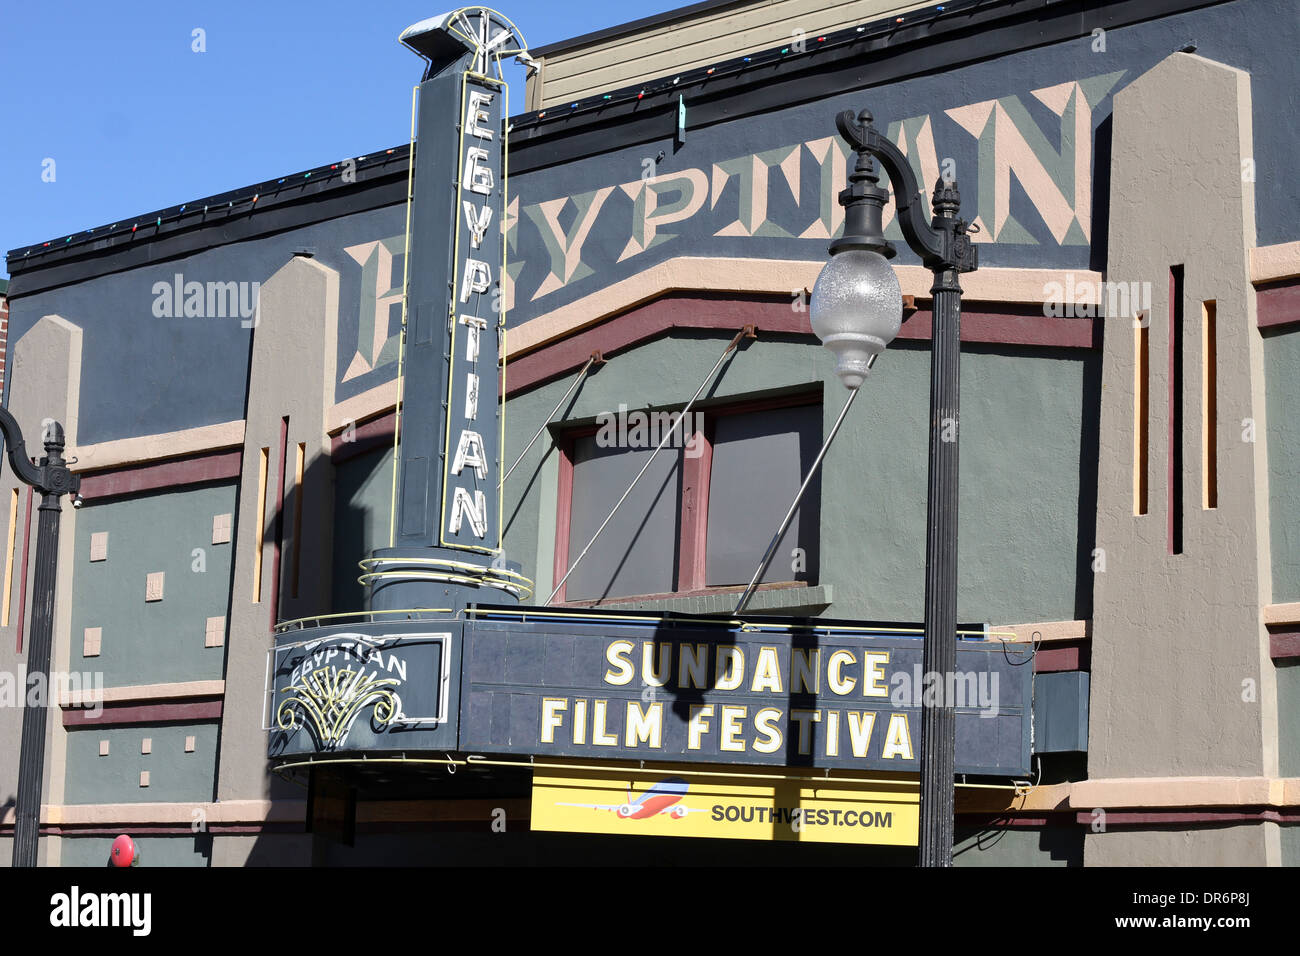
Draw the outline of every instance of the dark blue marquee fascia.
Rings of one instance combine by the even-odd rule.
[[[276,767],[321,755],[345,759],[392,752],[459,751],[466,753],[915,772],[919,766],[922,644],[919,625],[879,622],[817,622],[776,618],[751,619],[743,627],[727,619],[477,607],[459,619],[364,623],[283,632],[271,653],[268,756]],[[962,628],[973,637],[959,641],[957,772],[1018,778],[1030,772],[1032,652],[1029,647],[973,638],[982,630]]]

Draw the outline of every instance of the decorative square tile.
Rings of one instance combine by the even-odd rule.
[[[191,753],[195,751],[196,745],[196,737],[192,735],[186,737],[184,748],[186,753]]]
[[[152,739],[148,737],[142,738],[141,751],[142,754],[151,754],[152,748]]]
[[[206,618],[205,641],[205,647],[219,647],[224,645],[226,626],[226,618],[222,616]]]
[[[105,739],[99,742],[99,756],[108,756],[110,752],[110,744],[109,740]]]
[[[85,627],[83,637],[83,657],[97,657],[101,654],[102,631],[102,627]]]
[[[150,771],[140,771],[140,781],[139,786],[143,788],[150,786]]]
[[[96,532],[91,534],[90,547],[90,561],[94,562],[105,561],[107,557],[108,541],[108,532]]]
[[[165,572],[158,571],[147,574],[146,587],[146,595],[145,600],[148,602],[163,601]]]
[[[212,540],[213,544],[229,543],[232,539],[232,513],[217,514],[213,517]]]

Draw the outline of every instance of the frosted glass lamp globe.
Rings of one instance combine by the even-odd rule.
[[[887,259],[877,252],[864,249],[849,249],[832,256],[819,275],[811,295],[810,319],[813,332],[837,358],[836,371],[846,388],[859,388],[869,372],[869,360],[882,351],[896,336],[901,326],[903,306],[899,282]]]

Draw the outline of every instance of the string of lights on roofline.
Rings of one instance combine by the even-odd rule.
[[[956,0],[806,38],[801,52],[793,42],[614,91],[575,101],[564,107],[552,107],[514,117],[512,127],[543,124],[549,117],[553,120],[636,101],[665,92],[733,76],[768,65],[815,55],[819,51],[888,35],[903,27],[917,26],[1001,0]],[[177,223],[186,217],[199,216],[202,225],[216,217],[255,212],[260,200],[279,199],[286,189],[341,177],[350,162],[357,171],[407,157],[409,146],[400,146],[376,153],[350,158],[251,186],[136,217],[99,227],[27,247],[17,256],[18,249],[12,250],[9,257],[21,260],[61,251],[90,242],[121,236],[155,236],[165,224]]]
[[[196,224],[206,224],[217,218],[254,212],[260,201],[264,207],[268,200],[291,199],[299,195],[303,186],[342,177],[349,170],[356,172],[406,158],[410,146],[404,145],[373,153],[349,158],[272,180],[153,212],[27,247],[19,257],[17,249],[10,251],[10,260],[21,260],[119,236],[154,236],[167,224],[173,224],[190,217],[199,217]]]

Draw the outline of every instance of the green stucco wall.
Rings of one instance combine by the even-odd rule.
[[[1292,824],[1280,826],[1282,861],[1282,865],[1288,867],[1300,867],[1300,825]]]
[[[193,836],[153,837],[133,837],[140,855],[139,867],[205,867],[209,865],[212,838],[201,833]],[[67,867],[103,867],[108,863],[113,837],[98,837],[64,837],[61,846],[61,865]]]
[[[1271,543],[1273,604],[1300,600],[1300,468],[1300,379],[1294,372],[1300,365],[1300,331],[1293,330],[1264,336],[1269,496],[1269,528]],[[1235,440],[1241,436],[1230,434],[1226,438]]]
[[[1087,435],[1084,422],[1097,419],[1099,362],[1092,351],[965,346],[962,365],[960,572],[959,614],[962,619],[995,623],[1084,618],[1091,612],[1091,558],[1095,504],[1095,435]],[[823,613],[833,617],[919,620],[922,616],[929,372],[929,353],[926,345],[902,341],[883,354],[823,465],[820,584],[832,586],[833,602]],[[679,406],[689,398],[728,342],[726,334],[676,332],[619,355],[587,380],[556,418],[581,423],[625,403],[631,408]],[[823,435],[829,432],[848,394],[833,376],[833,357],[811,339],[761,334],[724,365],[719,382],[704,395],[713,402],[823,388]],[[558,465],[552,441],[544,434],[512,475],[505,494],[506,551],[544,588],[552,576]],[[506,409],[506,457],[511,462],[568,388],[572,375],[511,398]],[[781,514],[755,514],[753,520],[776,527]]]
[[[1096,420],[1099,363],[1095,354],[1078,351],[964,346],[961,369],[958,620],[1003,623],[1084,618],[1091,614],[1091,556],[1094,521],[1095,452],[1086,457],[1085,419]],[[929,348],[906,343],[883,354],[825,466],[822,521],[824,578],[835,587],[834,617],[920,620],[924,596]],[[844,390],[836,389],[832,401],[838,406]]]
[[[1300,777],[1300,663],[1279,664],[1277,671],[1279,741],[1279,754],[1280,772],[1283,777]]]
[[[215,721],[72,730],[67,735],[67,778],[64,803],[71,804],[154,802],[207,802],[213,799],[217,750],[218,725]],[[149,771],[149,787],[140,786],[140,771]],[[195,737],[194,751],[186,753],[185,742],[188,736]],[[106,740],[109,744],[109,755],[100,756],[100,743]],[[141,753],[144,738],[150,739],[150,754]]]
[[[213,544],[213,517],[235,512],[236,490],[232,483],[109,500],[101,503],[87,502],[76,521],[76,549],[73,573],[71,663],[74,671],[102,672],[105,687],[214,679],[222,679],[225,646],[205,647],[207,618],[229,616],[232,543]],[[102,628],[101,652],[98,657],[83,657],[84,630],[89,626]],[[147,575],[164,571],[163,600],[145,602]],[[107,560],[90,561],[91,537],[95,532],[108,532]]]

